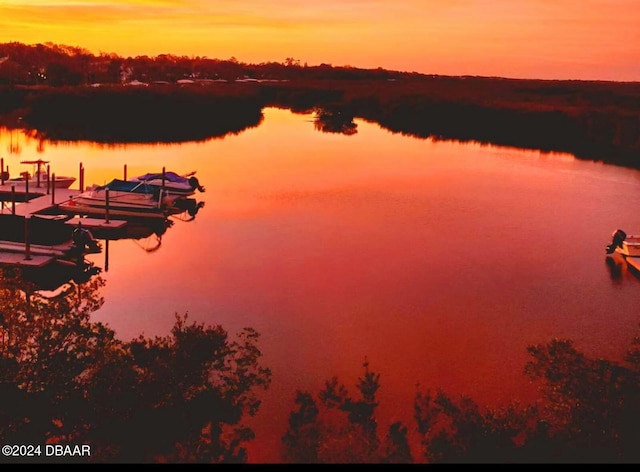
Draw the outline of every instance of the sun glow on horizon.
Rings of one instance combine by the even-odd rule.
[[[522,78],[585,79],[640,81],[640,3],[635,0],[558,0],[526,0],[515,3],[505,0],[491,0],[481,3],[470,0],[441,0],[430,2],[419,0],[328,0],[320,4],[312,4],[302,0],[281,0],[276,3],[259,0],[236,1],[225,0],[5,0],[0,3],[0,42],[51,43],[80,47],[94,53],[114,53],[124,56],[171,54],[226,59],[233,57],[248,63],[281,61],[290,56],[310,65],[327,64],[453,75],[484,75]]]

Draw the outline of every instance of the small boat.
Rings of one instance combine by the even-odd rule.
[[[5,175],[6,179],[4,179],[5,185],[14,186],[21,189],[27,186],[27,180],[28,182],[29,189],[47,188],[47,184],[53,177],[48,174],[47,171],[42,168],[43,165],[48,164],[49,161],[39,160],[28,160],[24,161],[21,161],[21,164],[29,164],[34,166],[33,172],[25,171],[20,173],[20,177],[9,178]],[[59,176],[55,176],[54,184],[55,188],[67,189],[75,182],[76,178],[71,176]]]
[[[95,186],[59,205],[59,209],[71,214],[82,215],[93,215],[106,216],[108,209],[109,215],[121,217],[141,217],[164,218],[181,210],[174,206],[175,201],[180,198],[180,195],[171,195],[157,187],[149,185],[144,182],[114,179],[104,186]]]
[[[634,270],[636,274],[640,274],[640,234],[631,235],[627,235],[625,231],[618,229],[612,234],[612,240],[610,244],[606,246],[607,262],[609,265],[611,259],[615,259],[614,264],[618,264],[625,262],[627,266]]]
[[[196,191],[203,192],[205,191],[204,187],[198,181],[193,172],[184,175],[180,175],[174,172],[165,172],[156,173],[149,173],[130,179],[131,181],[140,182],[144,182],[148,185],[166,190],[168,195],[175,194],[187,196],[194,194]]]
[[[606,253],[609,254],[617,253],[627,257],[640,257],[640,234],[636,235],[627,235],[622,229],[617,229],[612,235],[612,241],[606,248]]]

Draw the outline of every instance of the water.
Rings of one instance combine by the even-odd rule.
[[[148,252],[157,239],[109,241],[108,262],[102,253],[91,257],[97,265],[105,267],[104,305],[92,318],[110,325],[122,339],[168,335],[177,313],[206,324],[220,324],[231,334],[248,325],[259,331],[264,364],[272,369],[274,378],[257,417],[251,422],[257,437],[249,446],[249,462],[278,462],[280,442],[297,389],[316,393],[334,375],[353,392],[365,358],[380,377],[378,418],[382,427],[398,419],[413,429],[412,410],[416,385],[469,395],[481,405],[501,405],[515,399],[531,401],[538,396],[523,374],[527,346],[561,338],[573,339],[575,347],[591,356],[619,359],[638,332],[640,280],[627,270],[615,278],[605,262],[605,247],[616,227],[631,233],[640,231],[640,172],[576,159],[566,155],[413,138],[387,132],[376,125],[359,121],[356,135],[327,134],[315,130],[310,116],[267,108],[263,124],[242,133],[196,144],[104,146],[88,143],[38,143],[14,132],[0,134],[0,150],[12,150],[3,157],[15,175],[24,159],[44,158],[58,175],[77,175],[79,162],[85,166],[85,184],[102,183],[123,175],[125,165],[130,176],[166,169],[182,173],[194,170],[207,191],[197,197],[206,203],[192,222],[177,221],[162,237],[159,249]]]

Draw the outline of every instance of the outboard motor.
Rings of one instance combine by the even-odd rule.
[[[617,247],[622,247],[623,242],[627,236],[625,232],[621,229],[617,229],[612,235],[612,241],[606,248],[606,253],[609,254],[613,253]]]
[[[93,236],[93,235],[88,229],[82,228],[81,222],[79,222],[77,227],[73,229],[72,235],[72,239],[75,246],[81,253],[87,250],[93,253],[100,252],[101,246],[99,242]]]
[[[205,188],[200,184],[198,179],[194,176],[190,176],[188,180],[190,185],[194,191],[196,189],[200,192],[205,192]]]

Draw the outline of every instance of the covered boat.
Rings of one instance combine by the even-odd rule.
[[[191,195],[197,191],[204,192],[205,190],[196,177],[194,172],[184,175],[180,175],[174,172],[166,171],[158,173],[148,173],[129,180],[136,182],[144,182],[149,185],[166,190],[168,194]]]
[[[107,214],[107,208],[110,215],[125,217],[152,217],[163,218],[179,210],[174,207],[175,200],[181,195],[172,195],[158,187],[153,186],[141,181],[127,181],[119,179],[114,179],[104,186],[96,186],[60,204],[58,208],[69,213],[81,215],[96,215],[103,216]]]

